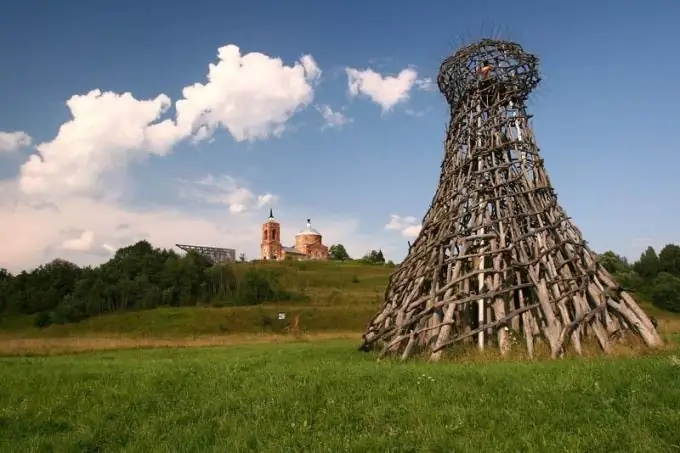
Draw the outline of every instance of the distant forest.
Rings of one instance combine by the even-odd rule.
[[[32,270],[13,275],[4,269],[0,269],[0,314],[23,314],[35,316],[35,324],[40,327],[55,323],[75,322],[93,316],[123,310],[178,306],[205,305],[253,305],[271,301],[281,301],[306,298],[304,294],[297,294],[282,285],[275,268],[231,263],[216,265],[194,252],[181,256],[171,250],[155,248],[147,241],[141,241],[133,245],[119,249],[109,261],[94,267],[80,267],[70,262],[58,259]],[[614,275],[623,288],[636,294],[637,298],[651,303],[663,310],[680,312],[680,246],[668,244],[658,253],[650,246],[633,264],[611,251],[599,255],[600,264]],[[386,264],[381,251],[373,250],[359,260],[369,264],[394,266],[390,261]],[[342,260],[350,259],[342,245],[332,246],[331,258]]]

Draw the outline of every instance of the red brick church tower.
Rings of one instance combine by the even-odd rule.
[[[261,254],[262,259],[271,260],[276,260],[280,259],[282,253],[282,249],[280,231],[280,225],[274,218],[272,209],[270,209],[269,219],[262,225]]]

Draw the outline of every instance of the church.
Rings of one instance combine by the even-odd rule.
[[[328,247],[322,244],[322,236],[318,231],[311,227],[311,221],[307,218],[307,224],[305,229],[296,234],[295,239],[295,245],[291,247],[282,246],[280,232],[280,224],[274,219],[273,212],[270,208],[269,218],[262,226],[261,253],[261,259],[266,260],[305,260],[309,259],[314,260],[328,260]]]

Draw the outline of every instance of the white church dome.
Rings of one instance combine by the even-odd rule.
[[[296,236],[312,236],[310,235],[317,236],[321,236],[321,235],[318,231],[311,227],[311,220],[307,218],[307,223],[305,229],[296,234]]]

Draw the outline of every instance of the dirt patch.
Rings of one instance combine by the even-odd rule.
[[[47,356],[107,350],[153,348],[180,348],[222,346],[244,344],[286,343],[295,342],[305,342],[344,339],[350,339],[360,341],[361,333],[355,332],[324,332],[296,335],[252,334],[240,334],[216,336],[201,336],[182,338],[140,338],[119,336],[115,337],[103,335],[97,336],[58,338],[16,338],[0,337],[0,356]]]

